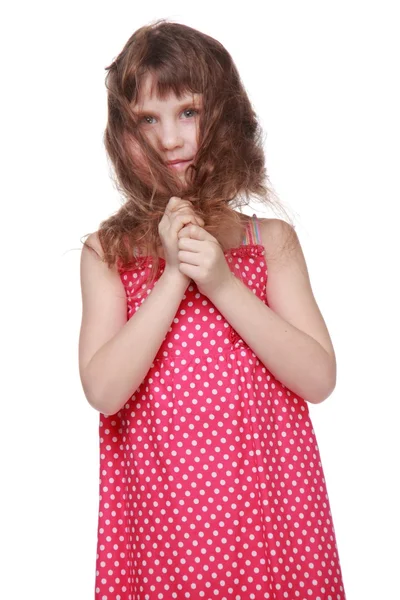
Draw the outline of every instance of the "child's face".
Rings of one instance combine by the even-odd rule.
[[[139,124],[142,133],[169,167],[177,175],[181,182],[185,183],[185,172],[195,156],[198,148],[199,114],[201,107],[201,94],[187,94],[179,100],[172,91],[163,101],[151,92],[152,78],[149,74],[144,81],[141,93],[138,102],[133,108],[136,115],[140,117]],[[176,164],[171,164],[172,160]]]

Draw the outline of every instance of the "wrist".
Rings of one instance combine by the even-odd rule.
[[[236,288],[238,281],[237,277],[231,272],[227,278],[220,282],[216,288],[214,288],[210,294],[208,294],[209,299],[216,305],[220,300],[227,296],[230,297],[234,288]]]
[[[169,266],[170,265],[166,264],[162,275],[164,279],[169,279],[174,285],[183,285],[185,290],[191,280],[188,276],[180,272],[178,268]]]

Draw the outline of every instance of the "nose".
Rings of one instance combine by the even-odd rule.
[[[160,140],[159,140],[163,150],[171,150],[175,148],[183,146],[183,138],[178,124],[174,122],[167,122],[162,125],[160,132]]]

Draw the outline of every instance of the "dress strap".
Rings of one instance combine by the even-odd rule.
[[[247,245],[261,245],[261,237],[259,227],[259,223],[256,214],[253,214],[251,218],[248,221],[244,238],[242,244]]]

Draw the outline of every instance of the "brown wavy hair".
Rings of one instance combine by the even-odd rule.
[[[225,232],[242,227],[241,215],[233,209],[247,205],[252,196],[269,206],[279,204],[276,198],[272,203],[273,194],[267,178],[261,128],[231,56],[221,44],[211,37],[188,26],[162,19],[139,29],[131,36],[120,53],[107,68],[106,85],[108,92],[108,119],[104,137],[105,148],[112,165],[115,184],[125,201],[116,213],[102,222],[97,233],[104,253],[103,261],[110,267],[118,262],[121,269],[128,269],[142,257],[153,257],[150,277],[153,281],[159,267],[158,249],[160,245],[158,226],[170,197],[178,196],[190,201],[196,214],[204,219],[204,228],[219,241],[225,252],[221,228],[221,222]],[[198,148],[185,190],[141,132],[132,107],[137,103],[144,77],[150,73],[159,98],[163,99],[172,91],[179,99],[186,93],[202,94],[202,107],[199,118],[199,139]],[[141,149],[147,176],[132,151],[136,144]]]

